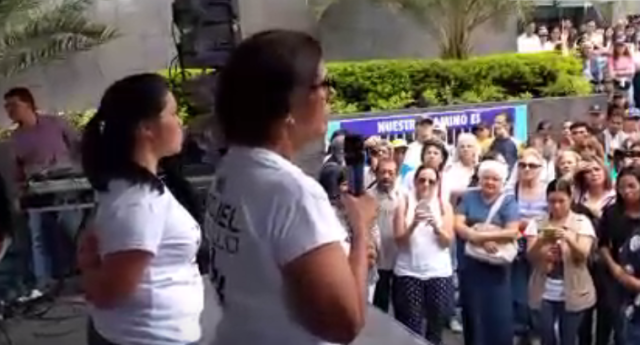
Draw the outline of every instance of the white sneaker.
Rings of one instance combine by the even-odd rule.
[[[449,325],[452,332],[457,333],[462,333],[463,331],[463,327],[461,323],[456,319],[455,318],[451,320],[450,325]]]
[[[36,289],[32,289],[27,295],[17,298],[17,300],[19,303],[23,303],[28,301],[36,299],[43,296],[43,293],[40,291]]]

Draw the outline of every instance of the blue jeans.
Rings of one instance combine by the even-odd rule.
[[[584,312],[572,312],[566,311],[564,302],[554,302],[544,300],[539,311],[539,334],[541,338],[541,345],[576,345],[578,338],[578,330],[580,326]],[[556,334],[556,324],[558,324],[559,334],[558,338]]]
[[[483,263],[469,257],[464,257],[464,263],[459,269],[460,288],[465,344],[474,345],[513,345],[513,310],[511,294],[510,271],[510,266],[498,266]]]
[[[32,211],[28,212],[28,224],[31,242],[33,273],[37,286],[41,287],[48,283],[52,277],[60,278],[69,273],[74,265],[75,242],[74,240],[78,229],[82,221],[83,211],[73,210],[68,211],[52,212],[43,213]]]

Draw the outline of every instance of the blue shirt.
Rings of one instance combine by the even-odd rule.
[[[493,203],[487,203],[483,198],[480,190],[470,190],[464,193],[456,209],[456,215],[464,215],[466,218],[466,224],[471,227],[476,224],[481,224],[485,222]],[[492,224],[504,228],[507,224],[519,220],[518,212],[519,214],[518,204],[513,194],[507,194],[504,198],[502,204],[490,223]],[[464,252],[465,242],[458,238],[457,248],[458,264],[460,268],[464,268],[464,262],[467,258]]]

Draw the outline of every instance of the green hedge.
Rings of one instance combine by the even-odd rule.
[[[420,99],[426,100],[429,105],[436,106],[459,104],[524,100],[533,98],[588,95],[591,91],[591,86],[582,76],[582,64],[577,57],[564,57],[555,53],[541,54],[503,54],[474,58],[467,60],[380,60],[357,62],[332,62],[327,65],[330,77],[334,82],[335,94],[332,100],[332,111],[336,114],[346,114],[360,112],[403,109],[409,107]],[[178,100],[181,118],[186,122],[192,117],[198,115],[189,102],[188,98],[182,87],[184,79],[181,72],[171,73],[164,70],[158,73],[169,78]],[[82,112],[70,112],[66,115],[77,127],[82,128],[95,112],[90,110]],[[186,79],[196,77],[208,71],[198,70],[185,70]]]
[[[465,60],[381,60],[358,62],[336,62],[328,64],[329,74],[335,85],[335,96],[332,101],[332,109],[335,114],[343,114],[381,110],[392,110],[405,108],[416,102],[421,98],[432,106],[531,99],[532,98],[586,95],[591,93],[591,86],[582,76],[582,64],[577,57],[565,57],[555,53],[541,54],[504,54],[481,57]]]

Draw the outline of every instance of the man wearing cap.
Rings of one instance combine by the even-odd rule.
[[[640,119],[640,111],[636,108],[631,108],[628,115],[624,118],[623,127],[622,129],[626,138],[633,138],[638,136]]]
[[[426,116],[416,119],[415,136],[415,141],[408,145],[407,151],[405,157],[403,164],[407,166],[410,171],[421,165],[422,157],[421,158],[423,142],[433,137],[434,120],[431,118]]]
[[[491,133],[491,127],[487,123],[483,122],[473,127],[472,132],[476,137],[480,146],[481,150],[481,154],[483,155],[488,152],[492,143],[493,139]]]
[[[391,142],[393,149],[393,158],[397,165],[398,169],[398,178],[401,179],[410,171],[410,168],[406,165],[403,164],[406,156],[407,150],[409,146],[406,141],[407,140],[401,139],[396,139]]]

